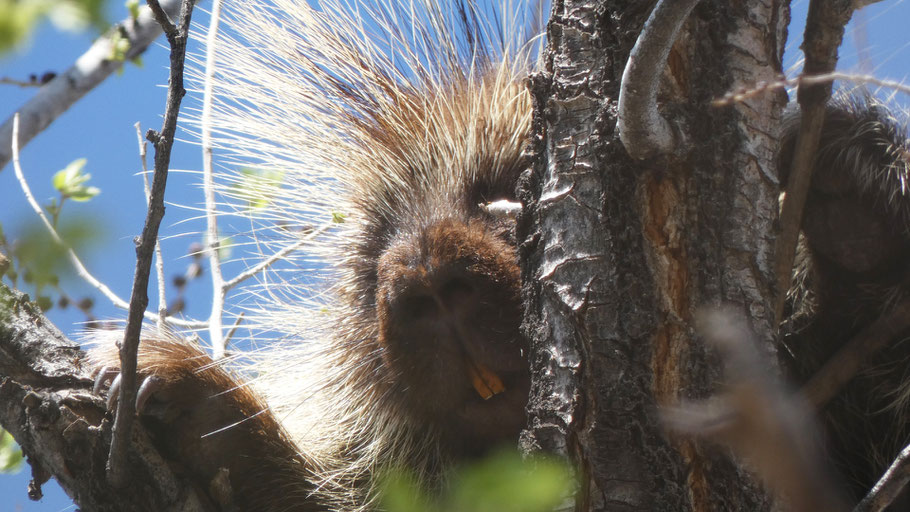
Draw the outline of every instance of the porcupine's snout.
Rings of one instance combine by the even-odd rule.
[[[380,335],[379,340],[386,361],[401,378],[400,392],[409,394],[416,413],[440,428],[464,433],[464,439],[476,447],[514,437],[524,425],[528,386],[527,343],[518,330],[521,319],[520,278],[515,249],[510,243],[494,235],[483,220],[464,221],[448,218],[433,223],[415,233],[400,235],[379,259],[377,305]]]

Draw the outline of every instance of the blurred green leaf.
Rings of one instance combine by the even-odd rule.
[[[448,510],[458,511],[469,510],[476,512],[544,512],[552,510],[567,496],[571,488],[571,482],[568,471],[564,464],[549,458],[537,457],[525,462],[517,452],[511,451],[497,454],[460,473],[453,483]]]
[[[15,473],[19,471],[23,468],[23,456],[20,448],[11,435],[6,431],[0,428],[0,473]]]
[[[347,215],[344,214],[339,212],[334,211],[331,213],[332,217],[332,222],[340,224],[340,223],[344,223],[347,216]]]
[[[81,31],[91,26],[100,33],[109,26],[105,16],[105,0],[0,0],[0,53],[10,50],[27,38],[42,19],[47,18],[60,30]]]
[[[47,2],[41,1],[0,0],[0,52],[7,51],[25,39],[47,10]]]
[[[284,179],[284,173],[277,171],[245,168],[240,170],[240,180],[231,186],[231,193],[240,200],[247,203],[247,208],[251,210],[261,209],[267,206],[275,196],[280,188]]]
[[[124,62],[126,59],[126,54],[129,50],[131,46],[131,43],[128,37],[124,34],[122,30],[116,30],[111,35],[111,51],[110,60],[118,62]],[[117,72],[122,72],[124,68],[120,67]]]
[[[417,482],[410,473],[403,471],[393,471],[382,483],[382,509],[388,512],[430,512],[432,508]]]
[[[234,243],[235,243],[231,237],[222,237],[219,242],[218,251],[218,257],[220,261],[224,261],[230,258],[230,257]]]
[[[124,3],[129,12],[132,19],[135,20],[139,17],[139,0],[128,0]]]
[[[47,285],[55,285],[59,275],[72,272],[66,250],[52,238],[42,223],[34,222],[24,228],[16,243],[11,256],[18,262],[19,268],[38,289]],[[61,222],[57,230],[62,239],[79,253],[84,252],[85,248],[98,242],[104,229],[100,223],[89,217],[74,216]]]
[[[53,176],[53,185],[65,198],[69,198],[81,202],[85,202],[96,196],[100,193],[100,189],[96,187],[86,185],[86,182],[91,178],[91,174],[85,173],[84,168],[87,162],[86,158],[81,158],[72,162]]]
[[[388,512],[546,512],[552,510],[570,495],[573,488],[570,469],[563,463],[551,458],[538,456],[525,460],[516,451],[511,450],[493,454],[475,464],[457,470],[449,480],[450,484],[440,497],[431,497],[410,473],[394,470],[381,484],[381,500],[383,508]]]

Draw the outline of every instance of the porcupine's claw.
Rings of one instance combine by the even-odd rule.
[[[121,374],[117,373],[116,377],[112,380],[108,394],[107,405],[107,409],[110,411],[114,409],[115,404],[118,399],[121,385]]]
[[[105,385],[110,385],[111,381],[119,375],[119,371],[117,369],[107,366],[105,366],[100,369],[95,377],[92,393],[100,396]]]
[[[121,375],[116,368],[105,366],[99,370],[94,382],[93,389],[93,394],[101,396],[104,386],[109,385],[107,402],[106,406],[109,411],[113,410],[119,397],[121,384]],[[151,375],[144,378],[137,393],[136,402],[136,414],[142,414],[145,412],[147,403],[152,396],[164,387],[164,379],[155,375]]]

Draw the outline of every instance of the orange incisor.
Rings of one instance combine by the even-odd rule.
[[[506,390],[502,381],[495,373],[485,366],[475,361],[468,361],[468,369],[472,382],[474,388],[481,397],[486,400]]]

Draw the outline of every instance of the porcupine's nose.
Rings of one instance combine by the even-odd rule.
[[[518,302],[519,272],[513,246],[488,232],[483,221],[467,222],[454,219],[444,219],[429,225],[417,233],[400,236],[380,257],[377,267],[377,309],[383,338],[388,344],[412,342],[419,339],[437,341],[437,349],[455,351],[473,350],[478,337],[487,338],[483,333],[506,329],[501,318],[492,318],[491,311],[510,311],[516,309]],[[518,318],[507,320],[514,322],[517,330]]]
[[[436,372],[431,378],[460,382],[471,388],[470,376],[477,366],[511,372],[522,364],[517,360],[521,354],[519,326],[521,317],[519,275],[514,246],[489,232],[484,222],[443,219],[428,226],[416,233],[400,236],[380,257],[377,267],[377,314],[379,322],[379,341],[385,350],[390,364],[408,365],[401,369],[436,367]]]

